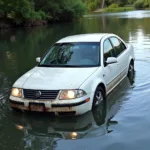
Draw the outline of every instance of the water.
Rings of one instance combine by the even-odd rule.
[[[78,22],[59,24],[54,24],[44,27],[40,27],[32,29],[28,28],[24,29],[12,29],[0,31],[0,150],[50,150],[54,149],[59,150],[107,150],[142,150],[149,150],[150,129],[150,93],[150,34],[150,30],[149,26],[150,22],[150,11],[131,11],[133,12],[118,13],[94,14],[86,15],[83,19]],[[130,80],[127,78],[123,81],[107,99],[107,107],[103,109],[102,108],[78,117],[64,118],[59,118],[44,114],[17,113],[12,111],[9,106],[8,100],[11,87],[15,80],[28,70],[32,68],[35,64],[35,58],[44,54],[54,42],[65,36],[70,35],[84,33],[92,33],[95,32],[105,32],[114,33],[120,36],[128,43],[132,43],[135,49],[135,68],[136,72],[134,78]]]

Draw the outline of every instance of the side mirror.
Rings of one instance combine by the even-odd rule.
[[[117,63],[117,58],[113,57],[108,57],[106,62],[107,66],[109,64]]]
[[[36,60],[37,63],[40,63],[41,62],[41,58],[39,57],[37,57]]]

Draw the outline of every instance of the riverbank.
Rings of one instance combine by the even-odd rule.
[[[48,23],[48,21],[40,20],[42,21],[28,21],[18,24],[14,23],[12,20],[6,19],[0,19],[0,29],[14,28],[19,27],[30,27],[41,26],[49,24]]]
[[[95,13],[99,13],[110,12],[122,12],[135,10],[135,8],[133,7],[123,7],[111,8],[107,7],[109,8],[99,9],[94,11]]]
[[[67,0],[55,1],[40,1],[40,2],[37,0],[33,1],[29,0],[9,1],[1,0],[0,5],[1,10],[0,11],[0,28],[2,29],[6,28],[28,26],[26,27],[41,26],[52,22],[69,22],[75,19],[77,19],[83,16],[86,11],[86,4],[84,3],[80,0],[75,0],[77,1],[72,0],[66,1]]]

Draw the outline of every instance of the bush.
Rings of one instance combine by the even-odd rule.
[[[49,15],[48,16],[49,21],[70,21],[74,19],[75,18],[81,17],[84,13],[86,9],[86,7],[85,3],[84,3],[80,0],[46,0],[40,1],[41,3],[39,6],[39,0],[34,0],[36,9],[37,11],[40,10],[44,11],[44,12]]]
[[[144,0],[138,0],[134,3],[134,7],[137,9],[144,8]]]
[[[118,4],[112,4],[108,7],[109,9],[114,8],[118,8]]]
[[[23,24],[27,22],[31,22],[31,23],[35,22],[39,22],[56,21],[56,20],[61,21],[70,21],[76,18],[82,17],[85,11],[86,11],[86,7],[85,3],[81,0],[36,0],[0,0],[0,18],[8,19],[12,21],[16,24],[19,25]],[[93,10],[93,6],[91,6],[92,8]]]
[[[41,17],[42,20],[46,20],[50,18],[49,17],[44,11],[40,10],[39,9],[38,13]]]
[[[82,17],[86,10],[86,6],[81,2],[82,1],[76,0],[72,6],[71,9],[72,7],[73,13],[73,18],[78,18]]]
[[[116,8],[108,8],[104,9],[104,12],[121,12],[134,10],[134,8],[132,7],[120,7]]]
[[[74,19],[79,18],[82,16],[83,16],[84,13],[86,9],[86,6],[79,0],[73,1],[75,0],[68,0],[70,1],[63,0],[65,1],[61,1],[63,2],[61,6],[60,4],[61,12],[57,12],[53,17],[54,21],[57,16],[57,20],[62,21],[70,21]]]
[[[91,11],[95,10],[96,8],[96,4],[94,2],[90,2],[88,5],[88,10]]]
[[[144,8],[148,8],[149,7],[149,3],[147,2],[145,2],[143,6]]]

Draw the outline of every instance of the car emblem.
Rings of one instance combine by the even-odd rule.
[[[36,98],[40,98],[41,94],[41,91],[36,91],[35,96]]]

